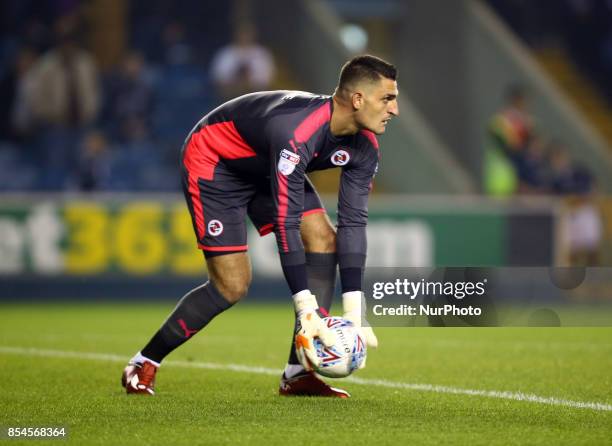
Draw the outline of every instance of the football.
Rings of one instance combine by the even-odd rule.
[[[365,360],[367,352],[366,345],[353,323],[345,319],[338,317],[327,317],[322,320],[336,335],[336,341],[332,346],[327,347],[317,338],[314,339],[314,345],[317,355],[321,361],[320,366],[314,370],[321,375],[332,378],[339,378],[348,376],[362,365]]]

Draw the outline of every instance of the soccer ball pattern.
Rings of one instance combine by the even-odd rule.
[[[345,319],[338,317],[327,317],[322,320],[330,330],[334,331],[336,338],[336,343],[329,347],[324,346],[322,342],[317,338],[314,339],[314,346],[318,357],[321,361],[320,365],[315,371],[321,375],[333,378],[339,378],[348,376],[354,371],[360,367],[366,357],[367,351],[365,343],[353,323]]]

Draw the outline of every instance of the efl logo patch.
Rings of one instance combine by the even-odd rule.
[[[207,226],[208,230],[208,231],[211,236],[216,236],[220,235],[223,231],[223,224],[218,220],[210,220]]]
[[[280,154],[280,158],[278,164],[278,169],[280,173],[286,176],[290,175],[294,171],[296,166],[300,163],[300,156],[286,149],[283,149]]]
[[[332,164],[333,164],[337,166],[342,166],[346,165],[349,161],[350,160],[350,156],[348,152],[344,150],[338,150],[332,155],[331,160]]]

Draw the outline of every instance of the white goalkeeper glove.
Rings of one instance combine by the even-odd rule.
[[[335,343],[335,335],[324,323],[317,313],[318,305],[315,296],[311,294],[309,290],[304,290],[294,295],[293,297],[297,321],[297,328],[295,336],[295,346],[298,359],[304,368],[309,371],[320,365],[320,360],[317,355],[314,347],[313,338],[318,337],[325,346],[329,347]]]
[[[365,312],[366,308],[365,299],[361,291],[350,291],[342,294],[343,306],[344,313],[343,317],[352,322],[365,342],[368,347],[374,348],[378,347],[378,340],[371,327],[367,323],[365,319]],[[365,358],[360,367],[360,369],[365,368],[366,364]],[[362,319],[366,324],[368,326],[362,326]]]

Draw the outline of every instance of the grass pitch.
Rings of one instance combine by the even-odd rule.
[[[293,313],[289,302],[285,305],[240,304],[214,320],[209,327],[171,355],[158,374],[155,398],[126,396],[118,383],[125,361],[146,342],[172,308],[174,303],[129,305],[113,304],[0,305],[0,426],[68,426],[70,444],[186,444],[353,444],[610,444],[612,440],[612,328],[378,328],[381,348],[369,352],[368,367],[354,375],[359,381],[336,380],[335,384],[352,392],[351,400],[277,397],[280,370],[287,358]],[[33,440],[12,440],[6,444],[30,444]]]

